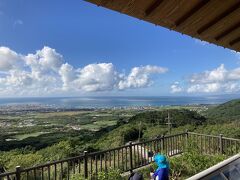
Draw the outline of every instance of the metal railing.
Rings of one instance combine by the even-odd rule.
[[[149,151],[159,152],[168,156],[174,156],[182,153],[185,151],[192,145],[198,148],[202,153],[209,154],[220,154],[233,155],[240,151],[240,140],[236,139],[223,137],[222,135],[214,136],[190,132],[181,133],[173,135],[165,136],[150,140],[136,143],[132,142],[124,146],[119,147],[98,152],[89,153],[85,151],[84,153],[79,156],[62,160],[52,162],[28,168],[22,168],[18,166],[15,171],[6,173],[0,174],[0,180],[37,180],[41,179],[56,180],[56,179],[67,180],[71,179],[71,176],[77,173],[81,174],[83,177],[88,178],[95,179],[95,178],[99,172],[106,171],[110,168],[118,169],[122,172],[132,171],[133,170],[147,165],[153,162],[153,158],[149,156]]]
[[[188,132],[188,142],[193,144],[201,153],[208,154],[224,154],[228,156],[231,156],[240,152],[240,139],[229,138],[225,137],[221,134],[219,136],[209,135],[191,132]]]
[[[160,152],[169,156],[173,156],[179,154],[183,152],[183,148],[186,141],[186,133],[182,133],[180,134],[166,136],[142,142],[136,142],[138,143],[131,142],[124,146],[119,147],[98,152],[89,153],[85,151],[82,155],[75,157],[35,166],[28,168],[22,168],[18,166],[14,172],[11,172],[0,174],[0,180],[20,180],[24,179],[28,180],[49,179],[47,180],[66,179],[66,180],[71,179],[71,176],[77,173],[82,174],[83,177],[88,178],[94,179],[98,173],[102,171],[106,171],[110,168],[114,168],[118,169],[122,172],[132,171],[133,170],[140,167],[145,166],[153,162],[153,158],[149,156],[149,151]]]

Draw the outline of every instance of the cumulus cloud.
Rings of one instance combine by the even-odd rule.
[[[80,89],[81,89],[85,91],[101,91],[112,90],[115,86],[118,81],[118,79],[117,72],[116,72],[112,63],[101,63],[99,64],[90,64],[79,70],[78,78],[74,81],[74,84],[76,84],[79,90]]]
[[[54,70],[53,71],[57,72],[63,63],[63,59],[62,55],[56,52],[56,50],[48,47],[44,47],[42,50],[38,50],[35,54],[29,54],[25,57],[26,65],[27,65],[33,70],[31,71],[36,71],[45,72],[50,70],[50,71]]]
[[[132,69],[129,75],[122,78],[119,83],[119,89],[134,88],[145,87],[150,85],[151,84],[150,75],[153,74],[161,74],[167,72],[168,69],[166,68],[156,66],[152,66],[149,65],[141,67],[136,67]]]
[[[193,83],[207,83],[223,81],[225,80],[227,74],[227,70],[225,68],[223,64],[222,63],[219,67],[211,71],[206,71],[202,73],[192,75],[190,79],[190,82]]]
[[[67,63],[63,63],[65,64],[62,64],[59,70],[59,74],[63,83],[63,88],[64,90],[68,90],[72,81],[74,81],[76,78],[76,74],[74,69],[73,66],[72,66]]]
[[[218,67],[210,71],[206,71],[202,73],[192,75],[189,79],[188,84],[189,82],[189,87],[187,88],[187,92],[192,93],[209,93],[222,92],[220,93],[229,92],[238,92],[240,88],[240,68],[238,68],[227,70],[224,65],[225,64],[222,64]]]
[[[0,47],[0,71],[8,71],[12,69],[18,69],[23,62],[23,60],[21,56],[21,55],[18,54],[10,49],[6,47]]]
[[[179,82],[175,82],[170,86],[171,90],[171,93],[178,93],[183,91],[183,88],[181,87]]]
[[[168,69],[157,66],[150,66],[150,65],[132,68],[128,75],[118,72],[112,63],[97,63],[86,65],[85,67],[79,68],[74,67],[66,62],[61,54],[54,49],[48,47],[38,50],[34,53],[30,53],[26,55],[19,54],[12,50],[6,47],[0,47],[0,95],[23,95],[28,96],[37,95],[60,94],[64,92],[73,92],[77,93],[86,92],[102,91],[121,90],[132,88],[139,88],[146,87],[152,84],[151,75],[165,73]]]

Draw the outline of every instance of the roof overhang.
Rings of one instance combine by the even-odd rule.
[[[106,8],[117,11],[142,20],[182,33],[198,39],[240,52],[240,0],[85,0],[87,1]]]

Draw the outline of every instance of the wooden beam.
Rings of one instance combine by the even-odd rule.
[[[124,6],[123,9],[120,10],[121,13],[126,13],[130,5],[135,3],[136,0],[129,0],[129,3],[128,1],[127,5]]]
[[[147,16],[148,16],[154,12],[157,8],[158,6],[159,8],[160,4],[165,0],[155,0],[155,2],[150,6],[146,9],[145,14]]]
[[[240,20],[239,22],[228,29],[223,32],[217,36],[215,38],[216,41],[218,41],[222,39],[223,38],[228,35],[235,30],[240,27]]]
[[[209,0],[200,0],[198,4],[185,14],[175,22],[176,27],[180,25],[188,19],[194,14],[200,10],[202,8],[209,2],[211,1]]]
[[[233,40],[229,43],[230,45],[231,46],[232,46],[237,43],[240,42],[240,37],[237,38]]]
[[[223,12],[218,16],[211,21],[204,25],[203,27],[199,28],[199,30],[197,30],[198,34],[201,34],[207,30],[218,22],[220,21],[235,11],[240,7],[240,1],[237,1],[237,3],[230,7],[230,8]]]

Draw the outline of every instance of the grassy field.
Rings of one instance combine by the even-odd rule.
[[[42,137],[47,138],[51,133],[60,132],[68,133],[77,132],[81,130],[86,130],[95,132],[99,131],[103,128],[111,127],[116,125],[119,120],[126,120],[131,117],[138,112],[134,110],[114,110],[110,109],[108,110],[95,110],[89,111],[85,110],[79,111],[50,112],[43,113],[33,112],[23,114],[9,115],[0,115],[0,142],[9,141],[20,141],[25,140],[31,138],[31,139],[36,138]]]
[[[47,134],[49,132],[35,132],[33,133],[21,134],[10,137],[17,140],[19,140],[17,141],[21,140],[31,137],[37,137],[44,134]]]
[[[8,115],[4,114],[0,116],[0,150],[9,150],[12,148],[20,147],[19,148],[29,145],[39,148],[45,147],[58,142],[62,139],[67,139],[71,137],[78,139],[78,138],[82,139],[98,132],[101,134],[111,130],[120,125],[128,122],[130,118],[141,112],[154,111],[160,111],[168,109],[189,109],[202,111],[206,107],[198,106],[172,106],[174,107],[168,106],[170,107],[150,107],[147,109],[138,109],[134,108],[124,109],[111,109],[79,110],[55,112],[27,112],[19,114],[19,113]],[[151,136],[155,134],[155,130],[154,133],[146,133],[146,137]]]

